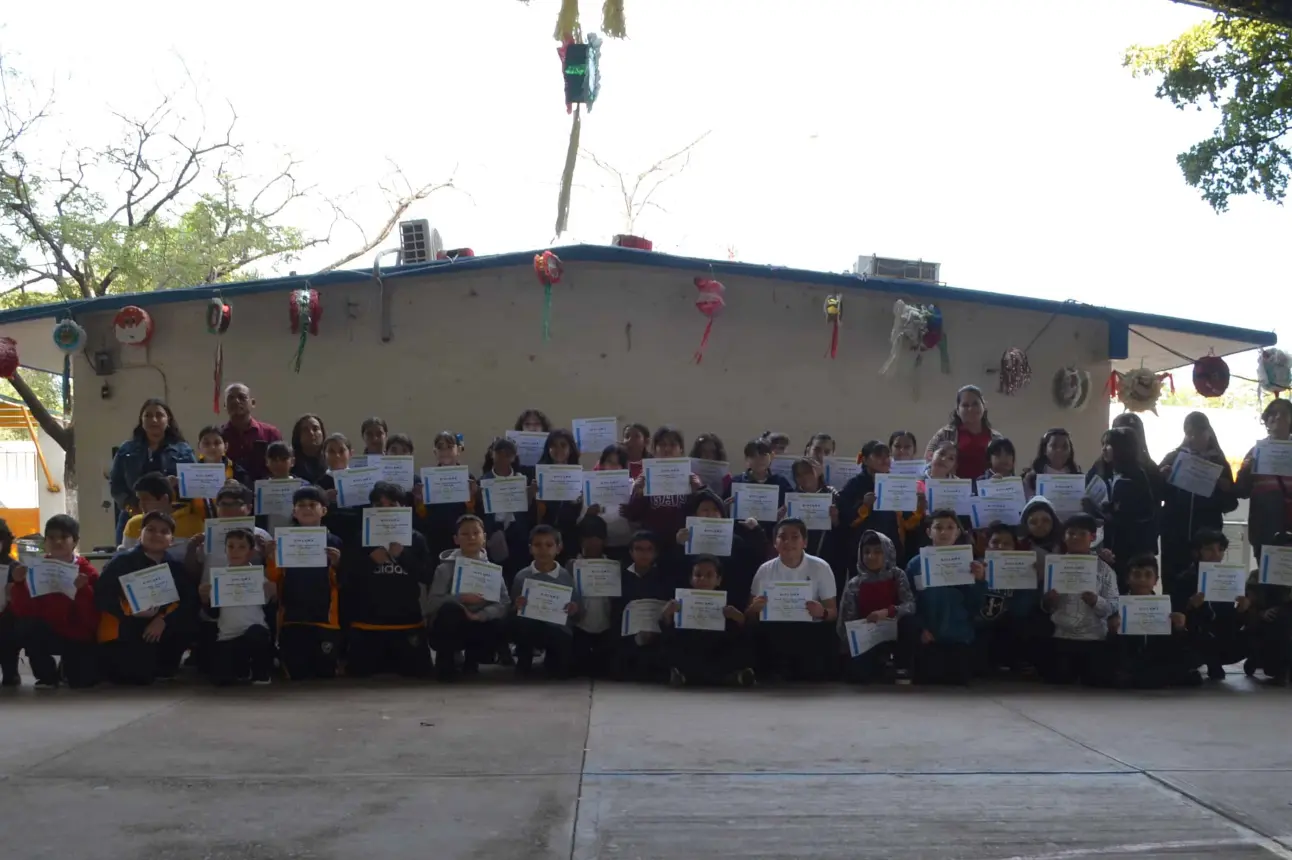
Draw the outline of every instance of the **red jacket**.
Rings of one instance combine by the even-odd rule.
[[[80,573],[87,577],[88,583],[77,591],[75,600],[63,594],[49,594],[34,598],[30,596],[26,582],[13,583],[10,598],[10,606],[16,618],[29,618],[38,619],[47,623],[56,635],[76,641],[87,642],[96,642],[99,613],[95,606],[94,590],[98,577],[98,572],[88,560],[78,555],[76,561]]]

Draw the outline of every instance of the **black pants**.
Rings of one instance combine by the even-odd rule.
[[[75,641],[59,635],[43,620],[25,618],[16,620],[14,632],[18,647],[26,651],[33,674],[38,682],[57,683],[60,679],[65,680],[70,687],[81,688],[94,686],[98,680],[98,657],[95,643]],[[56,656],[61,658],[61,667],[54,661]]]
[[[1201,680],[1197,672],[1198,661],[1187,634],[1179,633],[1168,636],[1125,636],[1111,633],[1108,640],[1110,652],[1116,661],[1113,679],[1116,686],[1134,689],[1154,689],[1184,685]]]
[[[217,641],[213,646],[212,669],[213,680],[219,684],[227,684],[249,678],[253,680],[269,680],[272,671],[274,654],[273,645],[268,628],[256,625],[251,627],[236,638]]]
[[[544,671],[555,678],[568,676],[573,637],[568,627],[513,615],[510,621],[507,636],[516,645],[516,659],[522,667],[531,661],[535,650],[544,650]]]
[[[472,621],[467,616],[466,610],[462,605],[450,600],[440,606],[430,624],[428,631],[429,646],[435,651],[435,667],[444,674],[454,670],[455,654],[463,652],[466,660],[477,664],[491,660],[503,638],[502,620]]]
[[[613,628],[594,634],[581,629],[576,626],[573,631],[571,662],[571,674],[596,678],[610,677],[614,673],[618,632]]]
[[[1262,618],[1251,625],[1248,641],[1250,650],[1248,661],[1249,665],[1254,661],[1256,666],[1270,677],[1287,676],[1292,668],[1292,614],[1284,609],[1274,621],[1268,621]]]
[[[834,624],[825,622],[772,622],[758,621],[752,629],[759,673],[763,676],[782,674],[787,680],[804,681],[822,681],[831,678],[837,669],[837,641]]]
[[[885,680],[889,675],[889,668],[912,672],[915,651],[919,644],[920,626],[913,617],[907,616],[898,619],[898,640],[880,643],[862,654],[852,657],[845,653],[844,678],[847,683],[866,684]]]
[[[968,684],[972,677],[973,662],[972,645],[963,643],[933,642],[918,645],[914,653],[914,670],[913,674],[915,683],[923,685],[952,685],[963,686]]]
[[[1093,687],[1110,687],[1113,678],[1114,656],[1107,640],[1077,640],[1054,638],[1047,643],[1046,654],[1038,667],[1044,680],[1056,684],[1069,684],[1078,683]]]
[[[218,640],[218,622],[211,620],[199,619],[196,632],[191,645],[193,663],[201,674],[208,675],[213,675],[215,670],[215,660],[216,644]]]
[[[167,629],[159,640],[151,643],[141,639],[119,640],[99,645],[100,668],[105,678],[114,684],[134,686],[150,685],[156,678],[172,678],[177,673],[180,661],[189,643],[190,637],[178,631]]]
[[[676,668],[684,676],[688,684],[722,684],[738,671],[753,667],[754,660],[748,637],[743,629],[712,631],[682,629],[666,626],[662,635],[663,652],[665,664],[669,669]]]
[[[327,679],[336,677],[341,637],[340,630],[305,624],[289,624],[281,627],[279,634],[279,657],[287,677],[292,680]]]
[[[7,609],[0,613],[0,676],[5,680],[14,679],[13,684],[19,677],[18,667],[20,646],[17,639],[14,614]]]
[[[975,630],[974,655],[974,669],[976,674],[984,675],[1005,667],[1014,671],[1028,667],[1036,666],[1040,657],[1039,653],[1053,635],[1053,626],[1048,616],[1038,612],[1020,616],[1007,611],[991,622],[978,625]]]
[[[396,674],[406,677],[427,677],[432,668],[431,656],[427,641],[426,631],[424,627],[396,630],[379,630],[357,629],[352,627],[348,633],[346,674],[355,677],[367,677],[379,674]]]

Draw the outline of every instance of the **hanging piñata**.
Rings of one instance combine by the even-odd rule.
[[[1055,403],[1059,408],[1080,411],[1089,403],[1091,388],[1091,378],[1089,372],[1073,366],[1067,366],[1056,371],[1052,383],[1052,395]]]
[[[550,328],[552,301],[552,285],[560,282],[563,275],[563,266],[558,256],[549,250],[534,256],[534,267],[536,275],[540,283],[544,288],[544,295],[542,313],[542,334],[544,342],[550,340]]]
[[[1156,415],[1156,405],[1161,396],[1164,384],[1169,384],[1171,393],[1175,392],[1172,374],[1166,373],[1156,373],[1143,367],[1126,372],[1112,371],[1108,381],[1108,390],[1111,397],[1119,401],[1128,412],[1151,412]]]
[[[128,346],[146,346],[153,335],[154,325],[152,318],[144,309],[136,306],[127,306],[118,312],[113,321],[115,338],[120,344]]]
[[[70,413],[71,404],[71,355],[82,349],[86,335],[85,330],[71,318],[68,317],[57,322],[54,327],[52,332],[54,344],[64,355],[62,374],[62,395],[64,414]]]
[[[209,300],[206,316],[206,325],[208,333],[216,336],[213,380],[214,384],[213,403],[213,413],[219,415],[221,411],[221,396],[223,388],[223,358],[222,337],[228,330],[231,324],[231,306],[223,301],[219,296]]]
[[[0,378],[11,379],[17,372],[19,365],[19,357],[16,340],[9,337],[0,337]]]
[[[1229,384],[1231,375],[1227,363],[1220,357],[1215,355],[1213,350],[1208,355],[1198,359],[1195,363],[1193,369],[1193,383],[1198,394],[1204,397],[1212,398],[1223,396]]]
[[[1260,350],[1257,366],[1257,378],[1260,389],[1277,394],[1292,388],[1292,359],[1286,351],[1271,347]]]
[[[578,0],[564,0],[554,36],[561,44],[557,51],[561,61],[567,114],[573,114],[571,131],[558,199],[558,212],[554,233],[558,237],[566,231],[575,168],[577,161],[581,128],[581,110],[584,105],[591,111],[600,90],[600,53],[602,41],[594,32],[584,40],[578,18]]]
[[[715,316],[725,307],[724,293],[725,289],[722,283],[714,279],[697,277],[693,282],[699,293],[695,302],[696,308],[707,317],[707,321],[700,344],[694,355],[694,360],[697,365],[702,362],[713,325]]]
[[[1030,383],[1032,376],[1029,360],[1024,350],[1017,348],[1009,348],[1002,355],[999,373],[999,392],[1011,396],[1019,393]]]
[[[839,293],[826,297],[824,305],[824,310],[827,321],[832,326],[832,333],[830,346],[828,354],[831,359],[837,358],[840,327],[842,316],[842,297]]]
[[[292,334],[299,334],[299,341],[293,360],[293,368],[296,373],[300,372],[304,352],[309,335],[317,336],[319,332],[319,322],[321,315],[321,306],[317,290],[312,289],[292,290],[289,308]]]
[[[910,305],[898,299],[893,306],[894,323],[890,336],[891,348],[889,357],[880,370],[880,374],[887,374],[895,363],[900,352],[906,350],[916,353],[914,366],[918,368],[922,363],[924,352],[937,348],[940,354],[942,373],[947,374],[951,373],[948,343],[943,327],[943,319],[939,309],[933,305]]]

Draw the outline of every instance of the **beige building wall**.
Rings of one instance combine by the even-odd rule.
[[[822,309],[829,289],[758,277],[726,277],[726,309],[717,320],[702,365],[692,360],[706,321],[695,307],[694,271],[612,264],[572,263],[554,291],[550,342],[541,339],[542,290],[528,266],[386,281],[392,296],[393,339],[381,342],[378,288],[371,282],[322,288],[322,333],[307,344],[301,374],[290,370],[297,339],[289,331],[288,293],[231,296],[234,318],[225,342],[225,382],[246,381],[259,403],[257,415],[288,433],[298,415],[321,413],[329,431],[344,431],[354,442],[363,418],[377,414],[418,443],[419,464],[429,461],[431,436],[442,428],[465,434],[468,463],[478,469],[489,440],[509,428],[524,407],[540,407],[560,426],[574,418],[614,415],[622,422],[675,423],[690,440],[700,432],[717,432],[736,460],[745,440],[767,429],[787,432],[798,451],[812,432],[829,432],[850,453],[868,439],[905,427],[925,439],[946,422],[957,386],[973,382],[987,390],[991,419],[1029,458],[1042,431],[1066,425],[1074,435],[1081,465],[1088,465],[1108,416],[1099,396],[1085,412],[1063,412],[1053,405],[1048,386],[1055,369],[1072,362],[1087,368],[1098,386],[1108,374],[1106,326],[1100,320],[1058,317],[1030,352],[1037,379],[1020,397],[993,396],[1001,351],[1031,341],[1050,315],[968,303],[943,303],[953,373],[941,375],[937,353],[928,353],[918,374],[908,353],[891,377],[878,375],[888,351],[896,295],[857,289],[844,293],[844,324],[837,360],[826,357],[831,334]],[[77,437],[84,488],[109,468],[111,448],[129,436],[145,397],[165,397],[194,447],[200,426],[224,421],[212,411],[214,337],[204,330],[205,300],[149,306],[157,327],[150,347],[120,355],[120,371],[96,378],[83,358],[76,358]],[[82,502],[85,534],[96,544],[111,540],[111,518],[97,504]],[[114,346],[110,312],[86,317],[90,351]]]

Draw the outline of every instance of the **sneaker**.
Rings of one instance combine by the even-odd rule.
[[[681,687],[686,685],[686,679],[683,673],[675,667],[670,669],[669,685],[673,687]]]
[[[1215,665],[1207,667],[1208,678],[1211,680],[1221,680],[1225,679],[1227,674],[1223,666],[1219,665]]]
[[[59,685],[57,681],[37,680],[34,685],[34,689],[39,690],[53,690],[57,689]]]
[[[911,671],[908,669],[898,669],[895,674],[895,684],[906,686],[912,684],[912,680]]]
[[[253,677],[251,681],[252,685],[259,686],[271,685],[273,680],[267,675],[259,677]]]
[[[744,668],[735,673],[735,682],[737,686],[744,687],[751,687],[756,686],[757,682],[755,671],[751,668]]]

